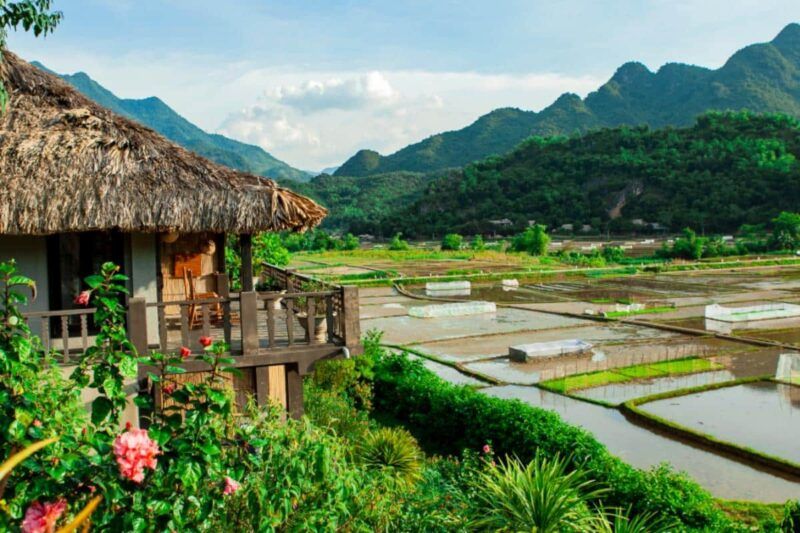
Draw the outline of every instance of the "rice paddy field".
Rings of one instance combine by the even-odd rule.
[[[397,252],[375,250],[296,257],[297,264],[305,273],[339,273],[341,283],[354,273],[366,276],[375,269],[396,272],[392,285],[360,288],[361,331],[382,330],[384,343],[398,350],[407,350],[446,380],[474,387],[492,395],[515,399],[558,412],[566,420],[589,430],[614,453],[634,465],[646,468],[665,462],[690,475],[714,494],[723,499],[780,502],[800,496],[800,476],[723,451],[705,443],[684,438],[668,429],[670,424],[782,461],[799,462],[793,428],[800,427],[800,388],[795,384],[773,382],[781,354],[800,352],[800,317],[719,325],[704,318],[705,305],[717,304],[733,308],[768,303],[800,303],[800,266],[790,265],[737,264],[730,268],[658,272],[608,270],[593,273],[534,258],[490,252]],[[498,311],[481,315],[421,319],[408,316],[409,307],[464,300],[493,301]],[[580,339],[593,345],[588,352],[517,362],[509,358],[509,346]],[[446,274],[447,279],[472,281],[468,293],[439,298],[426,292],[424,275]],[[661,395],[667,397],[642,404],[640,409],[665,423],[663,427],[627,416],[623,407],[628,402]],[[519,287],[504,286],[501,279],[516,279]],[[458,273],[482,271],[482,277]]]

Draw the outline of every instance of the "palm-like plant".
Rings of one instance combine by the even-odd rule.
[[[590,510],[589,502],[607,491],[588,478],[579,470],[568,471],[566,461],[558,457],[550,459],[538,455],[529,465],[523,465],[518,459],[509,459],[498,465],[493,465],[478,478],[478,498],[475,504],[475,518],[470,524],[473,529],[497,531],[528,531],[542,533],[569,531],[590,531],[598,529],[598,515]]]
[[[366,467],[378,470],[387,475],[387,480],[402,485],[411,485],[420,478],[422,469],[422,455],[416,442],[412,435],[402,428],[394,428],[384,427],[367,433],[358,447],[357,452],[357,457]]]
[[[630,510],[626,513],[620,510],[616,511],[604,517],[598,522],[597,533],[666,533],[678,530],[678,525],[673,521],[651,514],[644,514],[632,516]]]

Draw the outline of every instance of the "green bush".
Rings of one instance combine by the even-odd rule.
[[[401,234],[399,233],[394,236],[390,242],[389,246],[389,250],[396,251],[401,251],[408,250],[409,246],[407,242],[401,238]]]
[[[476,235],[470,245],[470,248],[475,251],[481,251],[487,249],[483,237],[480,235]]]
[[[442,240],[441,245],[441,251],[449,250],[456,251],[461,249],[463,244],[463,237],[460,235],[455,233],[451,233],[445,235]]]
[[[357,455],[358,460],[369,469],[375,470],[385,477],[387,484],[397,483],[403,485],[412,485],[420,478],[422,469],[422,453],[413,437],[405,429],[394,427],[387,427],[370,431],[358,442]]]
[[[448,384],[429,371],[418,361],[413,361],[402,355],[381,354],[375,366],[374,401],[375,410],[406,425],[426,449],[449,454],[457,454],[464,449],[477,449],[491,441],[498,455],[516,455],[523,461],[531,461],[539,452],[545,457],[570,456],[576,467],[583,465],[597,481],[610,488],[602,501],[607,507],[630,508],[637,514],[652,514],[680,521],[684,526],[695,529],[723,530],[730,525],[724,515],[715,508],[713,498],[693,481],[663,465],[646,472],[631,467],[612,455],[591,435],[585,431],[565,423],[555,413],[530,406],[519,401],[494,398],[469,388]]]
[[[523,232],[513,237],[511,245],[511,250],[519,252],[526,252],[534,256],[542,256],[547,255],[550,238],[546,232],[546,227],[540,224],[536,224],[528,228]]]

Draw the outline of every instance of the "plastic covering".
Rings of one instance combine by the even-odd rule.
[[[492,302],[475,301],[473,302],[453,303],[412,307],[408,311],[409,316],[417,318],[431,318],[464,316],[496,312],[496,305]]]
[[[783,318],[800,317],[800,305],[784,303],[773,303],[743,307],[729,308],[714,304],[705,307],[705,318],[715,320],[726,322],[739,322]]]
[[[434,291],[457,290],[471,289],[471,281],[454,281],[452,282],[428,282],[425,287],[427,291]]]
[[[785,354],[780,354],[777,368],[776,377],[777,380],[793,383],[800,383],[800,354],[796,353],[787,353]]]
[[[503,279],[502,282],[502,286],[505,287],[512,287],[514,288],[519,287],[519,281],[516,279]]]
[[[523,362],[533,358],[550,358],[570,354],[581,353],[591,350],[593,344],[577,339],[564,340],[536,343],[517,345],[509,347],[509,356],[512,360]]]

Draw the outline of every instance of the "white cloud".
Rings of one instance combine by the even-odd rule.
[[[226,117],[218,131],[243,141],[259,145],[290,164],[312,170],[340,164],[359,149],[370,148],[388,154],[433,134],[466,126],[482,115],[498,107],[515,107],[537,110],[549,104],[565,91],[585,94],[599,85],[601,80],[591,77],[568,77],[557,74],[501,75],[465,72],[394,71],[358,73],[308,73],[305,80],[297,78],[303,73],[263,70],[246,72],[239,81],[252,88],[260,82],[266,87],[251,105]],[[292,80],[275,84],[276,80]]]
[[[374,71],[357,77],[348,79],[334,78],[324,81],[309,80],[299,86],[290,85],[278,87],[271,91],[271,95],[277,103],[291,107],[306,113],[315,112],[330,109],[355,109],[372,106],[381,106],[390,105],[398,100],[399,95],[386,78],[380,72]]]

